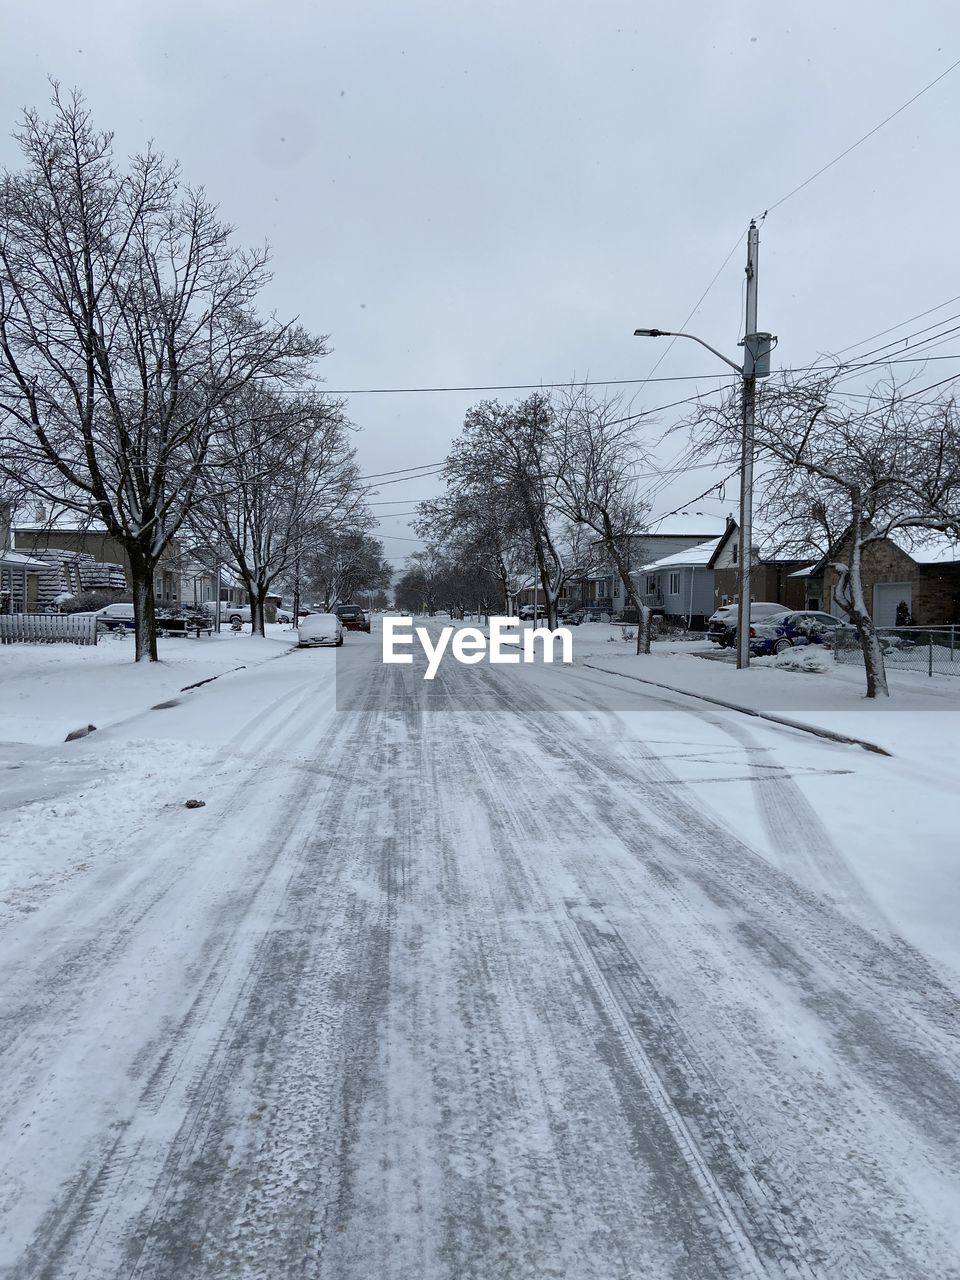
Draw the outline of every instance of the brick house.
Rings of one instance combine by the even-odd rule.
[[[820,603],[812,604],[808,592],[809,578],[801,575],[811,558],[798,559],[778,554],[776,534],[761,530],[754,542],[751,563],[751,596],[754,601],[783,603],[786,609],[820,608]],[[739,594],[738,561],[739,524],[734,518],[728,517],[725,529],[707,566],[714,574],[714,608],[737,601]]]
[[[866,603],[877,626],[895,626],[898,605],[905,604],[915,626],[930,626],[960,623],[960,544],[944,535],[898,530],[888,536],[864,545],[861,572]],[[823,607],[836,614],[843,612],[835,597],[839,575],[826,563],[827,556],[810,569],[809,590],[820,593]],[[831,559],[846,560],[846,551],[842,547]]]

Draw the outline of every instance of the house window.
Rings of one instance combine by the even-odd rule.
[[[735,566],[738,561],[738,544],[734,543],[732,547],[732,562]]]
[[[671,571],[669,575],[669,589],[668,594],[672,596],[676,596],[680,594],[680,583],[681,575],[679,571]]]
[[[647,576],[646,585],[646,593],[652,595],[656,594],[658,580],[655,575]]]

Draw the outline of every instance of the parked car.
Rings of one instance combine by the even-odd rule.
[[[828,613],[808,610],[785,613],[752,622],[750,629],[750,652],[759,655],[782,652],[791,647],[812,644],[832,645],[837,628],[843,625],[843,620]]]
[[[298,629],[298,647],[341,646],[344,642],[343,626],[336,614],[325,613],[309,614],[301,620]]]
[[[707,638],[723,647],[731,647],[735,644],[738,619],[738,604],[733,604],[720,607],[708,620]],[[755,620],[762,620],[771,616],[788,612],[782,603],[754,601],[750,608],[750,619],[752,624]]]
[[[521,620],[533,620],[537,618],[545,618],[547,615],[546,607],[543,605],[524,604],[519,607],[517,616]]]
[[[362,631],[369,633],[371,629],[369,618],[360,605],[352,604],[337,605],[334,612],[339,619],[344,629]]]
[[[117,602],[106,606],[95,612],[97,630],[101,633],[118,630],[133,630],[135,626],[134,617],[134,607],[132,603],[121,603]]]

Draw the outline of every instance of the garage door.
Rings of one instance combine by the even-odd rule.
[[[901,602],[905,602],[908,609],[912,614],[912,585],[909,581],[900,583],[879,583],[874,586],[874,596],[873,619],[877,626],[890,627],[895,626],[897,609]]]

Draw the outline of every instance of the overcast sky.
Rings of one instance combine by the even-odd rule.
[[[129,154],[151,139],[214,197],[244,243],[271,243],[274,273],[268,305],[330,336],[333,352],[322,367],[330,390],[644,378],[664,346],[631,337],[638,324],[678,328],[748,224],[960,58],[960,8],[951,4],[808,0],[788,6],[692,0],[666,6],[631,0],[488,0],[482,5],[446,0],[254,3],[250,0],[46,0],[5,10],[0,65],[0,163],[18,168],[19,154],[9,135],[24,105],[45,106],[50,76],[85,92],[98,126],[115,130],[118,150]],[[840,163],[769,214],[761,229],[758,327],[778,333],[777,363],[793,367],[867,337],[960,293],[960,169],[956,161],[960,67]],[[467,407],[485,392],[350,397],[366,474],[441,461]],[[741,330],[744,249],[738,248],[688,327],[735,358]],[[658,378],[711,373],[718,367],[691,342],[678,342],[655,371]],[[640,405],[661,405],[716,383],[708,379],[623,389]],[[415,546],[407,518],[379,505],[387,551],[396,564]],[[662,512],[695,497],[712,479],[697,471],[674,479],[654,500]],[[385,487],[375,500],[403,513],[437,488],[435,479]],[[736,491],[729,488],[694,505],[717,516],[735,507]],[[960,368],[937,363],[929,381]]]

